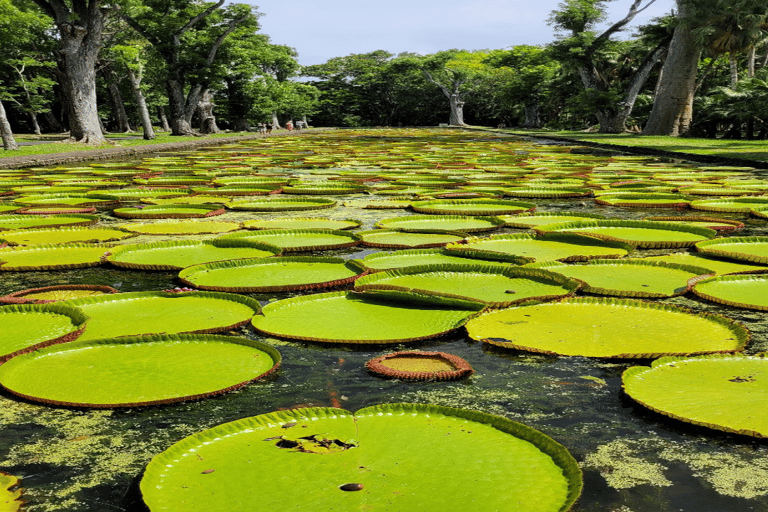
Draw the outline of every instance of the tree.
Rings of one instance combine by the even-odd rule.
[[[0,100],[0,136],[3,141],[4,150],[17,150],[19,147],[14,137],[1,99]]]
[[[626,16],[599,34],[594,30],[606,17],[606,0],[567,0],[558,6],[558,10],[552,12],[549,22],[559,34],[568,34],[550,46],[554,57],[566,66],[574,69],[580,78],[584,89],[583,100],[590,103],[599,124],[601,133],[619,133],[625,131],[627,119],[631,113],[638,95],[642,89],[654,66],[662,60],[669,44],[667,37],[645,51],[645,57],[638,60],[633,59],[633,72],[623,80],[615,80],[617,64],[625,61],[623,53],[634,47],[622,42],[611,41],[611,37],[621,31],[639,14],[657,0],[633,0]]]
[[[71,139],[80,142],[95,144],[106,142],[98,116],[96,90],[96,65],[101,47],[106,13],[101,0],[33,0],[47,16],[53,20],[58,32],[60,46],[59,51],[61,58],[58,72],[60,76],[69,123]]]
[[[121,16],[128,24],[150,43],[166,64],[166,84],[169,100],[170,122],[173,135],[192,135],[191,119],[199,105],[200,99],[209,88],[215,76],[215,62],[218,51],[225,39],[242,25],[253,31],[258,28],[258,14],[252,6],[241,4],[232,4],[223,9],[224,0],[220,0],[216,3],[202,3],[191,0],[177,0],[173,3],[162,0],[145,0],[143,5],[130,13],[122,11]]]

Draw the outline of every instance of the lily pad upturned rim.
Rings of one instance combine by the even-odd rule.
[[[374,230],[359,231],[355,233],[360,237],[361,245],[369,247],[392,249],[423,248],[432,248],[443,247],[449,243],[460,242],[466,238],[466,233],[450,231],[422,232],[414,233],[390,229],[372,229]],[[431,235],[452,236],[458,240],[441,242],[431,241],[433,242],[426,241],[417,245],[413,245],[399,244],[394,242],[390,243],[378,242],[372,240],[379,236],[394,235],[395,237],[399,234],[408,236]]]
[[[514,266],[483,265],[480,261],[470,261],[465,264],[454,264],[450,263],[407,267],[370,273],[361,277],[362,281],[356,281],[354,290],[363,294],[372,293],[385,297],[402,298],[404,294],[417,294],[419,300],[426,299],[434,300],[436,304],[441,303],[444,298],[447,305],[464,306],[463,301],[478,303],[482,307],[500,308],[526,304],[538,303],[571,296],[577,292],[583,284],[581,281],[539,268]],[[564,293],[555,295],[546,295],[516,299],[503,302],[489,302],[468,296],[441,292],[432,290],[416,289],[388,284],[377,284],[376,280],[431,272],[466,272],[499,275],[511,278],[524,278],[536,280],[547,280],[564,288]]]
[[[707,354],[687,356],[667,356],[654,360],[650,366],[633,366],[624,371],[622,375],[622,388],[624,393],[643,406],[655,412],[676,420],[691,424],[726,432],[760,438],[768,438],[768,432],[761,432],[753,430],[735,428],[722,423],[717,423],[700,420],[685,416],[678,412],[664,409],[661,405],[650,403],[647,398],[642,399],[634,395],[630,388],[635,384],[644,380],[642,375],[661,370],[665,367],[670,367],[678,370],[681,365],[686,362],[713,362],[735,360],[752,360],[765,361],[766,353],[751,355],[739,353],[733,354]],[[740,408],[749,405],[745,404],[739,404]],[[689,396],[688,392],[683,396]]]
[[[389,229],[406,232],[427,232],[446,231],[468,233],[475,233],[495,230],[505,225],[503,220],[493,216],[436,215],[412,215],[408,216],[393,217],[379,220],[376,224],[378,228]],[[460,228],[462,229],[453,228],[449,230],[442,230],[436,225],[441,219],[451,221],[455,221],[464,220],[468,222],[484,221],[489,225],[476,227]],[[413,228],[397,226],[397,222],[407,222],[410,221],[423,221],[434,222],[435,226],[419,228]]]
[[[761,264],[768,264],[768,236],[750,236],[748,237],[732,237],[720,238],[698,242],[694,245],[697,251],[705,254],[722,257],[735,260],[746,261]],[[738,244],[744,244],[746,243],[765,244],[765,256],[743,253],[736,250],[725,250],[718,247],[720,246]]]
[[[605,216],[597,214],[562,212],[532,212],[530,213],[524,213],[517,215],[508,215],[500,216],[501,219],[505,221],[506,226],[515,228],[528,229],[540,224],[533,224],[522,222],[516,222],[517,219],[524,219],[528,217],[575,217],[587,219],[605,219]]]
[[[143,208],[127,207],[113,210],[112,214],[118,217],[132,219],[151,219],[155,218],[159,219],[174,218],[180,219],[191,218],[205,218],[224,214],[227,210],[219,207],[194,204],[188,204],[186,205],[150,205]],[[175,209],[199,210],[199,213],[195,212],[172,212]]]
[[[227,209],[238,210],[266,212],[291,211],[299,211],[334,208],[337,204],[336,200],[321,198],[289,198],[273,196],[273,198],[261,200],[233,201],[227,205]]]
[[[279,292],[333,288],[349,285],[368,273],[368,271],[359,272],[359,268],[343,258],[325,257],[295,256],[284,257],[236,259],[195,265],[185,268],[179,272],[178,277],[185,284],[203,290],[207,290],[240,293],[256,293]],[[287,285],[265,286],[219,286],[201,285],[190,280],[195,273],[207,270],[256,266],[283,265],[287,263],[336,263],[344,265],[351,271],[358,273],[347,278],[322,282]]]
[[[306,229],[322,229],[347,230],[359,228],[362,224],[362,221],[355,219],[333,219],[325,217],[287,217],[289,218],[267,219],[250,219],[242,222],[242,226],[246,229],[254,230],[295,229],[297,228],[275,228],[274,226],[266,227],[259,227],[258,223],[276,223],[281,221],[292,222],[300,222],[305,221],[310,225],[303,227]],[[326,222],[343,225],[343,227],[323,228],[318,228],[310,226],[314,222]]]
[[[178,235],[189,234],[193,235],[202,234],[220,234],[238,230],[241,226],[239,222],[223,221],[160,221],[162,222],[139,223],[132,223],[122,224],[120,227],[125,230],[138,234],[159,236],[166,235]],[[163,225],[182,226],[190,226],[197,225],[198,228],[202,224],[210,225],[211,227],[218,226],[222,226],[222,230],[214,229],[201,230],[195,229],[189,229],[186,233],[182,230],[170,230],[165,232],[148,229],[142,229],[150,226],[161,229]]]
[[[282,254],[282,249],[276,246],[259,241],[218,238],[206,240],[178,240],[151,242],[139,244],[125,244],[113,247],[104,256],[105,261],[115,266],[140,270],[180,270],[185,267],[166,264],[148,264],[120,261],[119,256],[125,252],[160,250],[175,247],[208,245],[221,248],[251,248],[271,253],[275,256]]]
[[[351,247],[360,244],[360,239],[357,234],[349,231],[322,229],[283,229],[281,230],[255,230],[239,232],[225,235],[216,238],[216,240],[236,240],[241,239],[258,241],[260,237],[267,237],[275,235],[285,235],[289,236],[298,235],[330,235],[337,236],[348,241],[330,244],[316,245],[294,246],[284,247],[274,244],[275,246],[280,248],[282,252],[294,252],[317,251],[339,249]],[[263,243],[270,245],[267,241]]]
[[[43,222],[24,228],[11,228],[3,227],[4,222],[16,220],[21,221],[37,220],[42,218],[40,216],[18,215],[4,215],[0,216],[0,232],[7,230],[24,229],[32,229],[46,227],[71,226],[82,226],[96,223],[99,219],[98,215],[80,214],[50,214],[45,217],[52,222]],[[74,222],[64,222],[64,220],[74,219]],[[56,222],[60,219],[62,222]]]
[[[384,377],[404,380],[437,381],[456,380],[471,375],[474,371],[471,365],[461,357],[449,353],[436,351],[399,351],[380,356],[366,361],[365,366],[368,371],[379,376]],[[425,358],[438,358],[446,361],[455,369],[435,372],[399,370],[386,366],[382,362],[392,359]]]
[[[523,306],[483,312],[467,322],[466,328],[470,329],[469,322],[490,315],[501,313],[509,309],[521,309],[527,307],[535,307],[574,303],[581,304],[613,305],[625,307],[634,307],[644,309],[653,309],[679,313],[686,313],[724,326],[733,332],[736,342],[736,349],[727,351],[721,350],[703,352],[699,351],[687,353],[671,353],[667,352],[657,353],[624,353],[595,356],[589,356],[610,359],[658,358],[664,356],[684,356],[702,354],[742,352],[751,339],[751,333],[742,323],[722,315],[705,312],[696,312],[685,307],[633,299],[628,299],[577,297],[570,297],[559,300],[532,306]],[[488,344],[530,352],[558,356],[564,356],[559,353],[526,345],[517,344],[511,341],[498,341],[494,338],[480,338],[473,336],[470,331],[470,337]]]
[[[24,296],[32,294],[61,290],[90,290],[102,292],[108,294],[119,293],[119,291],[111,286],[103,285],[73,284],[66,284],[62,285],[55,285],[22,290],[8,294],[4,296],[0,296],[0,304],[26,304],[30,303],[39,304],[58,302],[58,300],[25,299]]]
[[[588,231],[593,227],[621,227],[665,231],[672,231],[688,233],[710,239],[714,238],[717,234],[716,230],[678,224],[648,221],[606,219],[594,221],[580,221],[568,223],[544,225],[532,229],[542,235],[550,232],[566,230],[570,232],[600,239],[623,242],[631,244],[638,248],[644,249],[657,248],[676,248],[692,246],[698,241],[670,241],[648,240],[634,240]],[[585,228],[581,232],[579,228]]]
[[[604,266],[643,266],[669,268],[688,272],[696,274],[686,281],[686,286],[678,289],[672,294],[666,294],[650,292],[621,290],[620,288],[609,288],[594,286],[583,280],[574,277],[570,277],[582,284],[581,292],[602,295],[643,298],[665,298],[683,295],[692,290],[696,283],[715,275],[710,269],[690,265],[657,261],[652,261],[635,258],[633,259],[598,259],[586,261],[583,265]],[[545,270],[554,267],[564,265],[558,262],[539,262],[527,265],[526,268],[537,268]],[[555,269],[550,272],[557,272]]]
[[[720,233],[724,233],[739,230],[745,227],[744,223],[739,221],[734,220],[703,216],[655,216],[642,219],[644,220],[658,222],[674,222],[678,221],[683,222],[696,222],[711,223],[708,229],[712,229]]]
[[[733,307],[764,311],[768,311],[768,305],[764,305],[747,302],[741,302],[717,296],[716,294],[708,293],[702,290],[709,284],[724,282],[764,281],[768,283],[768,275],[764,274],[738,274],[734,275],[728,275],[716,276],[696,282],[692,289],[693,293],[697,296],[711,302],[728,305]]]
[[[593,259],[600,259],[621,258],[630,254],[635,250],[635,246],[621,241],[607,240],[576,233],[559,233],[555,232],[538,235],[525,233],[505,234],[499,234],[484,238],[467,238],[464,243],[450,244],[446,245],[446,251],[452,254],[471,258],[504,261],[519,265],[523,265],[535,262],[533,257],[524,256],[483,249],[478,249],[471,247],[473,242],[481,242],[485,240],[515,240],[548,241],[581,245],[597,245],[608,248],[617,249],[625,252],[626,254],[585,256],[577,255],[561,258],[557,261],[567,262],[586,261]]]
[[[51,313],[66,316],[70,318],[74,327],[72,331],[56,337],[0,356],[0,365],[15,356],[31,352],[52,345],[63,343],[70,342],[78,338],[86,329],[89,318],[86,314],[76,307],[75,307],[58,302],[54,303],[32,304],[13,304],[0,306],[0,313],[15,312],[26,313],[24,312]]]
[[[679,194],[627,193],[625,194],[597,195],[594,200],[597,204],[608,206],[623,207],[632,208],[664,208],[687,209],[690,203],[691,199]]]
[[[89,207],[72,207],[64,208],[65,207],[56,208],[26,207],[20,208],[14,212],[21,215],[57,215],[80,214],[92,214],[97,212],[96,207],[91,206]]]
[[[30,271],[61,270],[92,267],[101,265],[109,251],[113,246],[106,244],[40,244],[42,245],[22,246],[6,248],[0,248],[0,271]],[[46,251],[65,251],[68,249],[101,249],[101,254],[96,258],[91,259],[78,263],[56,263],[36,265],[8,266],[8,262],[2,258],[5,250],[17,252]]]
[[[7,242],[9,246],[27,247],[31,247],[39,245],[56,245],[78,243],[78,244],[97,243],[103,243],[117,241],[137,236],[137,234],[121,227],[105,226],[99,227],[87,227],[79,226],[71,227],[67,226],[55,228],[50,227],[36,228],[29,228],[13,230],[0,231],[0,243]],[[79,240],[72,240],[59,243],[52,241],[42,244],[21,244],[8,238],[17,235],[33,234],[41,232],[53,234],[52,238],[56,238],[56,233],[82,233],[86,235],[90,232],[115,232],[114,236],[110,236],[106,238],[94,238],[90,239],[86,238]]]
[[[421,213],[443,215],[472,216],[494,216],[511,214],[513,212],[530,212],[535,211],[537,204],[519,201],[495,199],[434,199],[436,200],[415,201],[411,203],[411,208],[415,211]],[[498,207],[494,210],[481,210],[476,213],[460,207],[465,206],[471,207],[473,205],[490,205]],[[435,206],[444,206],[448,208],[435,208]]]
[[[233,384],[227,387],[206,392],[161,399],[132,402],[106,403],[85,403],[50,399],[24,394],[0,384],[7,391],[26,400],[58,406],[81,408],[121,408],[168,404],[198,400],[218,395],[241,388],[255,381],[264,379],[280,370],[282,360],[281,355],[274,347],[259,341],[241,337],[204,334],[165,334],[96,339],[71,342],[64,345],[59,344],[42,348],[38,346],[34,353],[18,354],[20,358],[7,361],[0,369],[0,380],[7,371],[13,371],[15,364],[23,366],[27,359],[46,356],[61,351],[68,351],[86,348],[93,350],[103,346],[116,345],[146,344],[153,342],[190,342],[197,343],[211,341],[222,343],[231,343],[248,346],[263,352],[273,359],[273,365],[268,371],[247,380]]]
[[[541,432],[530,427],[504,417],[477,411],[425,404],[392,403],[369,406],[354,413],[342,409],[330,408],[315,408],[295,409],[273,412],[229,422],[186,437],[152,459],[147,466],[140,483],[140,488],[144,501],[150,509],[156,506],[166,508],[163,501],[158,501],[166,493],[157,484],[170,467],[185,454],[205,444],[212,439],[223,439],[240,432],[246,432],[259,429],[263,426],[271,425],[290,426],[298,421],[319,417],[342,418],[366,415],[372,417],[380,416],[424,414],[438,418],[442,416],[456,417],[483,424],[527,442],[549,457],[555,465],[561,468],[563,477],[567,484],[564,500],[557,512],[566,512],[571,510],[581,494],[583,486],[582,472],[577,462],[565,447]]]

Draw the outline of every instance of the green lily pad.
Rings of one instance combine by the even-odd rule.
[[[370,297],[344,292],[332,292],[275,301],[265,306],[261,315],[253,318],[252,324],[256,330],[268,335],[286,338],[331,343],[380,344],[416,341],[436,337],[459,328],[475,311],[468,309],[442,308],[421,303],[408,303],[385,301]]]
[[[228,204],[228,208],[235,210],[270,212],[283,211],[296,211],[311,210],[333,208],[338,203],[334,200],[319,198],[294,198],[273,197],[261,199],[251,199],[243,201],[234,201]]]
[[[505,225],[509,227],[525,229],[531,228],[543,225],[563,223],[586,219],[602,219],[606,217],[600,215],[571,213],[567,214],[551,213],[538,213],[530,213],[515,215],[500,216],[500,218],[505,221]]]
[[[748,197],[744,198],[739,197],[735,198],[724,198],[691,201],[690,207],[697,210],[721,212],[742,213],[748,214],[753,209],[759,209],[768,206],[768,197]]]
[[[241,226],[238,222],[194,221],[188,221],[176,222],[169,221],[161,222],[124,224],[120,227],[131,232],[150,235],[176,235],[207,234],[211,233],[216,234],[225,233],[238,230]]]
[[[344,203],[344,206],[365,209],[408,209],[413,201],[412,199],[380,199],[378,200],[370,199],[368,200],[363,200],[349,201]]]
[[[469,233],[488,231],[496,229],[503,226],[504,222],[498,218],[490,217],[447,215],[417,215],[415,216],[407,216],[384,219],[376,223],[376,227],[411,232],[455,231]]]
[[[463,233],[439,232],[441,233],[414,233],[384,229],[357,232],[357,234],[361,239],[362,245],[370,247],[391,248],[421,248],[442,247],[449,243],[453,243],[461,241],[466,237]]]
[[[716,277],[697,282],[692,291],[698,296],[707,300],[736,307],[768,311],[768,275],[731,275]]]
[[[715,230],[719,233],[725,233],[743,229],[745,225],[741,221],[708,217],[695,216],[685,217],[674,216],[672,217],[648,217],[643,220],[684,224],[685,225],[702,227]]]
[[[694,284],[705,275],[714,275],[706,268],[635,259],[624,260],[592,260],[584,264],[570,265],[549,262],[529,265],[530,266],[561,274],[570,278],[577,279],[585,284],[581,291],[598,295],[647,298],[663,298],[681,295],[689,291]]]
[[[362,277],[355,282],[355,291],[375,294],[386,298],[390,292],[403,292],[472,301],[492,307],[505,307],[517,304],[541,301],[564,297],[572,294],[580,287],[579,283],[550,272],[537,269],[515,267],[485,266],[476,262],[462,265],[456,264],[419,266],[377,273]]]
[[[261,309],[257,301],[241,295],[215,292],[185,292],[181,293],[161,292],[131,292],[84,298],[56,303],[77,307],[89,317],[89,323],[79,340],[157,334],[198,333],[211,333],[227,331],[247,323]]]
[[[264,258],[280,254],[282,249],[256,240],[235,240],[215,239],[213,240],[194,240],[155,242],[142,244],[128,244],[111,248],[106,260],[110,263],[117,266],[134,269],[155,270],[179,270],[188,266],[196,265],[213,262],[246,258]]]
[[[505,261],[517,264],[524,264],[536,261],[583,261],[599,258],[620,258],[629,254],[634,250],[631,245],[620,242],[605,241],[589,237],[565,233],[555,233],[540,237],[528,234],[510,234],[494,235],[489,237],[468,239],[465,244],[450,244],[446,246],[447,253],[470,258],[490,259]]]
[[[75,227],[73,228],[41,229],[29,229],[13,230],[0,232],[0,241],[4,241],[11,245],[30,246],[28,245],[86,243],[99,243],[126,239],[137,235],[124,229]]]
[[[663,355],[680,355],[742,351],[749,339],[749,333],[741,324],[720,315],[694,313],[684,308],[635,300],[571,298],[555,302],[506,309],[483,314],[469,321],[466,326],[470,336],[474,339],[502,347],[556,355],[614,358],[651,358]]]
[[[594,221],[580,221],[576,222],[535,227],[537,232],[570,232],[603,239],[624,242],[643,249],[660,248],[675,248],[692,246],[698,242],[716,237],[716,231],[705,228],[688,226],[679,224],[644,221],[620,220],[598,220]]]
[[[70,244],[50,245],[46,244],[27,247],[12,247],[0,248],[0,271],[20,271],[57,270],[92,267],[100,265],[104,257],[112,246],[97,244]]]
[[[581,470],[566,449],[542,433],[505,418],[474,411],[419,404],[390,404],[367,407],[354,414],[340,409],[299,409],[269,413],[224,424],[185,438],[149,462],[140,486],[144,501],[152,511],[184,512],[241,512],[254,510],[250,489],[259,489],[258,504],[262,510],[312,509],[342,511],[364,510],[435,511],[458,510],[524,510],[528,512],[556,512],[569,510],[582,491]]]
[[[411,206],[414,211],[429,214],[483,216],[509,215],[510,214],[532,211],[536,209],[536,205],[532,203],[514,201],[487,199],[444,199],[440,200],[414,202]]]
[[[259,342],[238,337],[205,335],[160,335],[81,341],[54,346],[16,357],[0,367],[0,385],[12,393],[30,400],[49,404],[82,407],[129,407],[185,401],[212,396],[236,389],[276,371],[279,367],[281,358],[275,349]],[[45,374],[45,379],[36,378]]]
[[[733,433],[763,438],[768,436],[768,361],[763,354],[756,356],[747,356],[739,354],[713,355],[681,358],[665,357],[654,361],[651,367],[641,366],[630,367],[622,376],[624,390],[629,396],[646,407],[667,416],[684,422]]]
[[[18,477],[0,471],[0,511],[5,512],[19,512],[24,503],[21,498],[25,490],[20,487],[21,483]]]
[[[302,290],[340,286],[352,283],[361,273],[341,258],[284,257],[263,259],[245,259],[196,265],[186,268],[179,273],[179,278],[186,284],[202,289],[243,293],[250,292],[262,292]]]
[[[17,205],[14,205],[0,204],[0,214],[8,214],[13,213],[19,210],[21,207]]]
[[[689,253],[675,253],[643,258],[643,260],[653,261],[657,261],[702,267],[707,269],[718,275],[746,273],[757,273],[768,272],[768,265],[753,264],[744,262],[724,260],[716,257],[701,253]]]
[[[138,201],[147,198],[169,198],[188,195],[192,192],[186,188],[127,188],[123,189],[114,189],[102,190],[101,192],[117,198],[122,201]]]
[[[315,229],[340,230],[353,229],[359,227],[363,222],[351,219],[338,220],[326,218],[286,217],[285,218],[267,219],[256,219],[243,222],[243,227],[256,230],[263,229]]]
[[[321,229],[285,229],[283,230],[262,230],[236,233],[219,237],[220,240],[244,240],[257,241],[279,247],[286,252],[318,251],[345,248],[359,244],[359,238],[356,234],[345,231]]]
[[[3,327],[0,331],[0,362],[4,361],[13,356],[45,346],[74,340],[82,333],[85,328],[88,317],[81,311],[76,308],[60,304],[14,304],[0,307],[0,322]]]
[[[30,206],[52,207],[57,206],[68,207],[103,206],[113,206],[119,202],[118,198],[111,195],[97,194],[85,194],[81,195],[67,194],[44,194],[46,195],[25,196],[14,200],[15,203]]]
[[[226,210],[216,205],[149,205],[121,208],[113,210],[113,215],[123,218],[135,219],[164,218],[201,218],[215,216],[223,214]]]
[[[696,248],[699,252],[710,255],[754,263],[768,265],[768,237],[759,237],[739,237],[721,238],[697,243]]]
[[[211,195],[187,195],[185,196],[178,196],[167,198],[156,198],[152,197],[146,198],[141,198],[141,202],[146,204],[161,205],[185,205],[200,204],[204,205],[209,204],[226,205],[232,201],[232,197],[217,196]]]
[[[55,206],[53,207],[27,207],[18,209],[15,213],[22,215],[59,215],[82,214],[92,214],[98,210],[94,207],[67,207]]]
[[[80,226],[92,224],[98,221],[98,216],[94,215],[54,215],[46,216],[14,215],[4,215],[0,217],[0,231],[5,230],[10,230],[49,227],[64,226]]]
[[[478,261],[451,254],[442,249],[412,249],[390,252],[381,252],[368,255],[361,259],[353,260],[359,267],[374,272],[416,266],[443,264],[469,264],[478,263]],[[492,264],[495,262],[485,262],[484,260],[483,264]]]
[[[54,302],[79,298],[102,295],[109,293],[118,293],[117,289],[104,285],[55,285],[52,286],[28,289],[19,291],[0,297],[0,303],[17,304],[33,303],[37,304]]]
[[[264,196],[280,192],[279,187],[267,186],[229,185],[231,186],[203,187],[194,187],[193,192],[197,194],[206,195],[237,197],[244,196]]]
[[[683,195],[678,194],[622,193],[623,194],[598,195],[595,199],[596,204],[611,206],[637,208],[687,208],[691,200]]]
[[[343,183],[337,182],[299,183],[288,185],[282,189],[284,194],[319,195],[342,195],[366,192],[368,187],[357,183],[349,182]]]
[[[582,197],[591,195],[592,190],[584,188],[562,187],[516,187],[504,189],[504,196],[519,198],[552,199],[559,198]]]

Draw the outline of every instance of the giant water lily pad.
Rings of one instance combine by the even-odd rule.
[[[536,213],[530,213],[515,215],[510,215],[500,216],[501,219],[505,221],[506,226],[516,228],[527,229],[542,225],[563,223],[587,219],[604,219],[603,215],[584,214],[572,213],[564,214],[547,212],[545,213],[538,212]]]
[[[625,371],[622,377],[625,392],[636,401],[657,412],[678,420],[723,431],[764,438],[768,436],[768,360],[764,356],[726,355],[713,355],[681,358],[673,357],[664,357],[653,362],[651,367],[639,366],[632,367]]]
[[[599,195],[595,198],[595,202],[602,205],[622,207],[639,208],[687,208],[690,203],[690,199],[683,195],[679,194],[638,193],[621,193],[617,194]]]
[[[58,303],[77,307],[89,317],[88,325],[80,340],[153,334],[206,333],[226,331],[246,323],[261,309],[257,301],[241,295],[215,292],[186,292],[182,293],[160,292],[131,292],[79,299]]]
[[[719,315],[697,314],[683,308],[634,300],[571,298],[557,302],[511,308],[483,314],[466,323],[471,338],[502,347],[557,355],[611,358],[646,358],[664,355],[679,355],[742,351],[749,338],[749,332],[735,321]]]
[[[190,204],[186,205],[146,205],[114,209],[113,214],[118,217],[134,219],[167,218],[202,218],[220,215],[224,213],[224,209],[216,205],[201,205]]]
[[[191,266],[181,271],[179,277],[184,283],[201,289],[236,292],[262,292],[300,290],[341,286],[351,283],[360,275],[360,271],[340,258],[285,257],[262,259],[244,259]]]
[[[344,292],[333,292],[322,294],[286,299],[271,303],[264,307],[262,314],[253,318],[252,323],[257,330],[265,334],[286,338],[333,343],[390,343],[414,341],[436,337],[459,328],[475,311],[466,309],[431,306],[422,302],[406,303],[382,300]]]
[[[469,233],[488,231],[496,229],[502,226],[504,222],[498,218],[490,217],[447,215],[417,215],[413,216],[407,216],[384,219],[376,223],[376,227],[411,232],[421,232],[454,231]]]
[[[273,348],[259,342],[238,337],[206,335],[158,335],[82,341],[58,345],[15,357],[0,367],[0,385],[12,393],[34,401],[58,405],[85,407],[128,407],[196,399],[223,393],[243,386],[247,383],[273,373],[279,368],[280,354]],[[36,377],[40,375],[45,375],[44,380]]]
[[[356,228],[362,225],[360,221],[349,219],[338,220],[326,218],[288,217],[287,218],[265,219],[257,219],[244,221],[242,226],[248,229],[264,230],[285,229],[316,229],[343,230]]]
[[[768,197],[729,198],[710,199],[691,201],[690,207],[697,210],[720,212],[743,213],[748,214],[753,209],[765,208],[768,204]]]
[[[744,223],[734,220],[697,216],[679,217],[673,216],[671,217],[648,217],[643,220],[677,223],[692,226],[703,227],[714,230],[720,233],[725,233],[735,231],[744,228]]]
[[[702,267],[707,269],[718,275],[748,273],[759,273],[768,272],[768,265],[753,264],[746,262],[726,260],[717,257],[702,253],[695,253],[681,252],[643,258],[643,260],[652,261],[657,261]]]
[[[15,476],[0,471],[0,511],[7,512],[19,512],[24,503],[21,498],[24,492],[20,480]]]
[[[126,230],[113,228],[97,228],[75,227],[77,228],[39,229],[25,229],[0,232],[0,241],[4,241],[11,245],[19,245],[23,246],[49,244],[93,243],[123,240],[137,235]]]
[[[0,362],[14,355],[52,344],[70,341],[78,337],[84,329],[88,318],[83,312],[74,307],[58,304],[14,304],[0,307],[0,357]]]
[[[384,229],[378,229],[356,233],[361,239],[361,244],[369,247],[392,248],[421,248],[442,247],[449,243],[453,243],[458,242],[464,239],[466,235],[459,233],[444,232],[434,233],[414,233]]]
[[[345,248],[359,244],[359,239],[356,234],[345,231],[321,229],[285,229],[283,230],[261,230],[237,233],[220,237],[219,240],[245,240],[256,241],[279,247],[284,251],[289,252],[318,251]]]
[[[169,221],[165,221],[150,223],[143,223],[123,224],[122,228],[131,232],[150,235],[158,235],[211,234],[226,233],[240,229],[240,224],[236,222],[194,221],[186,220],[177,222]]]
[[[280,248],[259,241],[214,239],[204,241],[200,240],[170,241],[139,244],[127,244],[112,248],[106,259],[110,263],[117,266],[134,269],[155,270],[179,270],[185,267],[205,263],[245,258],[265,258],[282,253]]]
[[[532,264],[531,266],[558,273],[585,283],[582,291],[590,294],[644,298],[664,298],[683,294],[690,290],[696,281],[706,275],[713,275],[711,271],[706,268],[659,262],[645,261],[638,259],[628,259],[624,260],[592,260],[584,264],[574,265],[566,265],[559,263]]]
[[[85,194],[81,195],[69,194],[48,194],[44,195],[24,196],[14,200],[15,203],[29,206],[50,207],[54,207],[58,206],[65,207],[76,207],[99,206],[103,207],[115,205],[119,203],[119,199],[111,195],[101,194]]]
[[[729,276],[721,276],[701,281],[694,286],[693,291],[696,295],[710,301],[736,307],[768,311],[768,275],[731,275]]]
[[[373,510],[409,511],[494,510],[536,512],[566,512],[580,495],[582,485],[580,468],[565,448],[540,432],[505,418],[474,411],[419,404],[389,404],[369,407],[353,413],[340,409],[299,409],[269,413],[224,424],[184,439],[154,458],[147,467],[140,486],[144,501],[152,512],[243,512],[253,510],[255,498],[261,510],[305,509],[342,511]],[[251,495],[258,488],[258,499]]]
[[[371,293],[386,297],[392,292],[403,292],[424,294],[436,297],[474,301],[493,307],[505,307],[510,305],[558,298],[574,293],[579,287],[579,283],[546,271],[536,269],[515,267],[487,266],[478,263],[460,265],[455,264],[420,266],[382,272],[363,277],[355,282],[355,291]]]
[[[375,272],[386,270],[425,265],[446,264],[469,264],[476,263],[478,261],[451,254],[444,250],[440,249],[413,249],[399,251],[374,253],[353,261],[362,268]],[[483,264],[493,264],[493,262],[483,262]]]
[[[40,304],[93,296],[103,295],[109,293],[118,293],[117,289],[104,285],[89,285],[56,285],[22,290],[0,297],[0,303],[17,304],[33,303]]]
[[[421,213],[449,215],[490,216],[507,215],[535,210],[536,204],[517,201],[487,199],[444,199],[438,200],[415,202],[411,205],[413,210]]]
[[[338,203],[334,200],[321,198],[285,198],[281,197],[277,198],[273,197],[274,198],[252,199],[241,201],[234,201],[228,204],[228,208],[235,210],[258,211],[262,212],[285,211],[297,211],[323,209],[332,208]]]
[[[536,261],[584,261],[597,258],[621,258],[631,253],[633,249],[631,245],[620,242],[606,241],[580,235],[555,233],[542,237],[526,234],[494,235],[489,237],[468,239],[466,244],[448,244],[445,249],[451,254],[473,258],[489,259],[505,261],[517,264],[524,264]]]
[[[11,230],[48,227],[65,226],[80,226],[94,223],[98,221],[98,217],[94,215],[59,215],[41,216],[19,215],[4,215],[0,217],[0,230]]]
[[[579,221],[575,222],[542,226],[535,229],[539,232],[571,232],[608,240],[625,242],[642,249],[688,247],[698,242],[716,237],[716,231],[710,229],[679,224],[644,221],[618,220],[598,220],[596,221]]]
[[[762,236],[756,236],[754,237],[741,237],[721,238],[697,243],[696,248],[699,252],[710,255],[754,263],[768,265],[768,237]]]
[[[47,270],[57,270],[92,267],[100,265],[103,258],[112,247],[101,244],[72,244],[50,245],[46,244],[27,247],[12,247],[0,248],[0,271],[24,271]]]

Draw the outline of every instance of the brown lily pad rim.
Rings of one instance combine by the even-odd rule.
[[[65,348],[77,348],[84,346],[96,347],[102,345],[126,345],[134,343],[142,343],[164,341],[175,342],[182,342],[186,341],[195,342],[210,340],[244,345],[255,348],[264,352],[271,357],[274,363],[269,370],[255,377],[224,388],[203,393],[156,400],[137,402],[110,404],[94,404],[52,400],[23,394],[3,386],[3,388],[14,395],[29,401],[65,407],[106,409],[107,408],[122,408],[169,404],[199,400],[239,389],[253,382],[267,378],[280,370],[282,361],[281,355],[274,347],[258,341],[240,337],[206,334],[208,333],[185,333],[183,334],[132,336],[87,340],[75,343],[71,343]],[[53,347],[48,351],[55,351],[64,347]],[[37,345],[36,349],[45,348]],[[17,352],[14,357],[22,354]],[[11,359],[6,357],[3,362]],[[26,353],[33,352],[29,349]]]
[[[4,296],[0,296],[0,303],[13,304],[29,304],[27,303],[39,304],[59,302],[55,300],[29,299],[25,299],[24,296],[32,294],[43,293],[61,290],[85,290],[100,291],[106,294],[118,293],[118,290],[110,286],[105,285],[69,284],[59,285],[27,289],[15,292]]]
[[[136,219],[150,219],[155,218],[159,219],[172,218],[182,219],[187,218],[204,218],[221,215],[227,211],[223,208],[217,208],[210,206],[194,204],[189,204],[185,205],[152,205],[141,208],[132,207],[120,208],[113,210],[113,215],[123,218]],[[193,212],[171,212],[174,208],[185,209],[199,210],[199,213]],[[169,210],[163,213],[163,209]],[[144,212],[145,208],[148,211]]]
[[[31,352],[49,346],[57,344],[70,342],[78,338],[85,331],[89,317],[78,308],[58,303],[32,304],[13,304],[0,307],[0,311],[7,312],[48,312],[56,314],[68,316],[71,320],[76,329],[64,335],[32,345],[5,355],[0,356],[0,365],[15,356]]]
[[[446,352],[400,351],[373,358],[365,363],[366,369],[372,373],[384,377],[406,380],[437,381],[455,380],[471,375],[474,371],[471,365],[461,357]],[[447,370],[435,372],[423,372],[403,370],[397,370],[384,365],[383,362],[393,359],[420,359],[418,358],[442,359],[455,368],[454,370]]]

